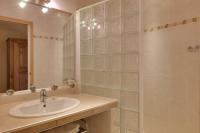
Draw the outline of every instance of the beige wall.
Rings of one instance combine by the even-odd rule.
[[[199,87],[200,76],[199,51],[189,52],[187,49],[189,45],[194,46],[199,45],[200,37],[200,27],[199,23],[190,23],[153,31],[143,33],[143,52],[142,58],[143,68],[144,110],[144,131],[147,133],[200,133],[199,118],[199,105],[200,92]],[[159,0],[143,0],[142,7],[143,5],[143,28],[150,28],[153,26],[165,25],[171,23],[182,21],[186,19],[200,16],[199,0],[165,0],[167,1]]]
[[[6,26],[5,28],[5,25],[1,25],[1,22],[0,24],[0,93],[4,92],[8,89],[7,86],[7,45],[6,40],[9,38],[25,38],[23,39],[27,38],[27,30],[26,32],[21,32],[20,28],[18,31]],[[26,26],[22,27],[20,27],[26,29],[28,30]],[[23,31],[23,29],[21,30]]]

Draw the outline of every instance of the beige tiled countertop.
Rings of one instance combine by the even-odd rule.
[[[41,117],[37,118],[17,118],[13,117],[8,114],[9,110],[16,105],[17,105],[23,102],[21,101],[13,102],[4,104],[0,104],[0,133],[11,133],[13,132],[18,133],[23,133],[23,131],[21,130],[31,129],[31,128],[39,126],[43,124],[45,128],[45,126],[49,128],[55,127],[58,126],[63,125],[66,123],[72,122],[77,120],[91,116],[102,112],[110,110],[112,108],[117,106],[117,101],[118,100],[101,97],[84,94],[61,94],[56,96],[69,97],[79,99],[81,103],[80,104],[79,106],[69,111],[62,113],[50,116]],[[46,124],[51,124],[51,127],[50,127]],[[24,132],[28,133],[28,130]]]

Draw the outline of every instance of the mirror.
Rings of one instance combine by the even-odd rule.
[[[30,88],[31,85],[33,85],[37,88],[44,88],[49,87],[55,84],[58,85],[62,85],[64,80],[70,78],[75,78],[75,42],[75,37],[71,34],[75,34],[74,30],[70,30],[73,25],[73,21],[68,21],[73,19],[70,13],[47,7],[46,3],[41,3],[42,0],[38,3],[33,0],[28,1],[24,0],[2,0],[0,6],[0,93],[5,93],[7,90],[12,89],[16,91],[26,90]]]
[[[12,88],[16,90],[16,91],[23,90],[27,89],[28,87],[28,29],[27,25],[16,23],[4,21],[0,20],[0,35],[1,33],[0,40],[0,54],[1,52],[0,61],[0,65],[1,63],[0,70],[0,84],[1,92],[5,92],[8,88]]]

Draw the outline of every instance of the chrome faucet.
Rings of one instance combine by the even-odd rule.
[[[52,91],[54,91],[58,90],[58,86],[57,85],[53,85],[51,88]]]
[[[46,107],[46,103],[47,95],[46,89],[42,89],[40,92],[40,101],[43,105],[43,107]]]

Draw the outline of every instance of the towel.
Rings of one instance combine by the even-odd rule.
[[[78,133],[79,131],[80,126],[78,124],[72,123],[73,124],[68,124],[63,126],[48,130],[49,131],[42,132],[45,133]]]

